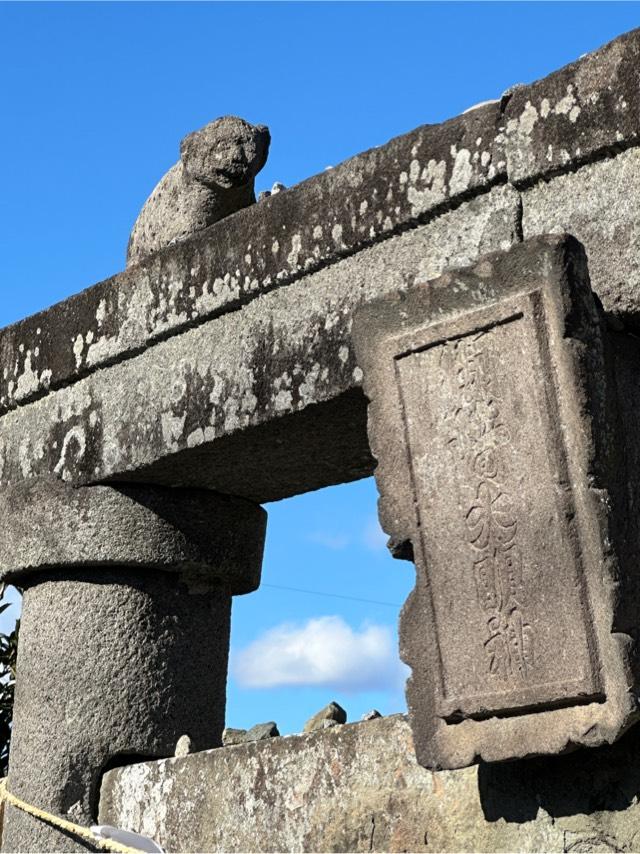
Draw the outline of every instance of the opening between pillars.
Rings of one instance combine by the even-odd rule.
[[[377,518],[377,493],[373,477],[358,481],[322,489],[266,505],[269,515],[261,586],[253,593],[233,599],[225,742],[230,743],[246,740],[247,732],[257,725],[275,723],[277,727],[258,727],[249,737],[302,732],[306,722],[333,700],[347,712],[347,722],[358,721],[374,709],[383,715],[405,712],[404,683],[410,670],[399,659],[397,627],[399,612],[414,584],[413,564],[393,559],[386,548],[386,539]]]

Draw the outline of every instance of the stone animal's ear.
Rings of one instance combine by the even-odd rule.
[[[266,163],[270,147],[271,139],[269,128],[265,125],[255,125],[256,137],[256,146],[257,156],[254,168],[254,176],[260,172]]]

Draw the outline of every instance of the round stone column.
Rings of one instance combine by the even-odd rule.
[[[85,826],[96,822],[101,776],[108,768],[138,760],[172,756],[179,736],[190,735],[194,751],[220,746],[224,722],[231,597],[258,587],[267,513],[249,502],[199,490],[178,490],[132,486],[70,488],[59,481],[14,486],[0,494],[4,541],[0,545],[1,577],[24,588],[8,788],[18,796],[43,809]],[[9,806],[5,813],[3,851],[86,851],[83,843]]]

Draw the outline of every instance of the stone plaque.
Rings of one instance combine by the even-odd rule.
[[[635,716],[635,703],[618,679],[628,670],[622,644],[610,635],[614,609],[606,589],[621,573],[616,557],[608,481],[618,482],[610,446],[615,443],[615,403],[608,390],[605,334],[590,289],[580,244],[568,238],[541,238],[486,259],[471,268],[364,306],[356,318],[355,343],[370,401],[370,437],[376,458],[382,523],[400,554],[413,550],[418,584],[402,614],[401,633],[402,656],[412,668],[408,699],[419,759],[431,767],[458,767],[479,758],[498,759],[561,750],[573,743],[607,741],[623,730]]]

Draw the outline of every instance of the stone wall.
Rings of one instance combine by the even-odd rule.
[[[337,727],[308,735],[285,737],[113,770],[104,777],[99,820],[148,834],[170,851],[253,851],[580,852],[636,851],[640,845],[640,733],[636,728],[613,747],[585,750],[559,757],[480,766],[454,771],[431,772],[417,765],[409,725],[402,715]]]

